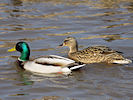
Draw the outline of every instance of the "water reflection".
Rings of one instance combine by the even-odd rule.
[[[67,75],[57,74],[44,74],[32,73],[25,71],[24,71],[21,69],[18,70],[21,72],[18,72],[19,76],[19,78],[20,82],[14,85],[19,86],[32,85],[39,84],[38,81],[39,82],[43,82],[41,83],[40,84],[44,83],[47,83],[45,84],[44,85],[46,88],[48,87],[52,88],[50,87],[55,88],[67,88],[70,86],[66,84],[73,82],[71,81],[73,80],[69,80],[68,77],[71,78]],[[43,85],[40,86],[41,88]],[[48,82],[50,84],[47,84]],[[50,85],[51,84],[53,85]]]
[[[54,13],[48,14],[34,15],[29,15],[25,14],[21,15],[22,17],[31,18],[49,18],[47,19],[51,18],[63,15],[67,14],[71,14],[76,12],[74,11],[63,11],[65,12],[61,12],[57,13],[58,12]]]
[[[132,59],[132,51],[133,47],[132,43],[133,37],[133,21],[132,16],[133,0],[68,0],[1,0],[0,3],[0,66],[0,89],[1,99],[8,99],[17,100],[22,98],[26,100],[33,99],[58,99],[67,99],[71,100],[71,97],[85,97],[85,99],[96,100],[105,100],[109,98],[121,100],[122,99],[126,100],[133,97],[132,94],[133,85],[132,87],[133,79],[133,65],[118,65],[96,64],[87,65],[84,69],[74,72],[69,76],[53,74],[51,75],[39,75],[35,73],[31,73],[18,68],[14,63],[19,55],[16,53],[10,53],[6,50],[13,46],[19,41],[27,41],[31,44],[32,50],[32,57],[36,57],[41,55],[45,53],[49,55],[50,54],[56,54],[62,56],[67,56],[67,48],[56,49],[56,47],[65,37],[69,36],[73,36],[79,39],[81,43],[80,48],[87,47],[89,42],[91,46],[96,44],[101,45],[108,45],[114,48],[117,48],[124,53],[125,56]],[[59,95],[59,97],[53,96],[51,95]],[[50,95],[48,97],[45,95]]]
[[[68,1],[60,0],[44,0],[46,1],[40,0],[20,0],[22,1],[18,0],[16,0],[20,3],[20,2],[24,2],[28,3],[26,2],[31,3],[49,3],[53,5],[57,5],[61,4],[68,5],[76,5],[74,6],[78,5],[82,5],[89,6],[96,8],[111,8],[115,9],[116,8],[120,8],[120,4],[126,3],[129,2],[127,3],[132,4],[132,0],[82,0],[84,1],[79,0],[73,1],[75,0],[66,0]]]
[[[9,10],[8,8],[8,11],[5,11],[11,14],[9,15],[12,17],[20,17],[21,13],[18,12],[21,12],[20,8],[18,7],[22,6],[22,1],[20,0],[11,0],[9,5],[13,7],[13,8]]]
[[[132,13],[133,11],[133,1],[129,2],[123,7],[125,8],[130,12]]]
[[[109,42],[116,40],[133,40],[133,37],[129,37],[125,38],[120,36],[122,35],[118,34],[113,34],[115,35],[103,35],[91,36],[80,38],[81,39],[89,39],[102,38],[106,41]]]
[[[78,34],[88,32],[86,31],[79,31],[77,32],[68,32],[60,34],[55,34],[57,33],[53,34],[51,34],[49,33],[44,35],[53,36],[67,36],[73,34]]]
[[[102,28],[112,28],[116,27],[123,26],[133,25],[133,23],[124,23],[120,24],[116,24],[107,26],[103,26]]]
[[[22,6],[22,0],[11,0],[10,3],[11,4],[14,6]]]
[[[45,96],[40,100],[44,99],[42,100],[64,100],[64,98],[59,96]],[[72,100],[71,98],[70,100]]]

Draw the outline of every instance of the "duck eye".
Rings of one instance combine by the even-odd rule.
[[[64,40],[64,42],[68,42],[70,40]]]

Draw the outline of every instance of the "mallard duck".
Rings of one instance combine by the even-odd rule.
[[[17,50],[18,51],[22,54],[21,55],[18,59],[18,62],[19,66],[26,70],[33,72],[39,73],[43,73],[41,74],[46,73],[69,73],[67,74],[71,73],[71,71],[82,67],[86,65],[85,64],[81,64],[77,63],[73,60],[59,56],[55,55],[44,56],[39,58],[37,58],[33,60],[29,60],[30,54],[30,49],[27,43],[25,42],[18,42],[15,47],[15,48],[10,49],[8,50],[9,52]]]
[[[69,48],[70,49],[68,54],[69,58],[70,58],[78,62],[87,63],[99,63],[103,62],[110,63],[127,64],[132,62],[132,61],[123,57],[120,52],[113,50],[108,47],[104,46],[92,46],[79,51],[78,50],[78,44],[75,38],[73,37],[67,37],[68,38],[64,39],[64,42],[59,46],[68,46]]]

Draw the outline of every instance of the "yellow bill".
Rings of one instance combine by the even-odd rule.
[[[8,49],[8,52],[11,52],[16,51],[15,47],[14,47],[10,49]]]

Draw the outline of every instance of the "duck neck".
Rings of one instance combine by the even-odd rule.
[[[78,51],[78,45],[77,44],[75,45],[70,47],[70,49],[69,53],[73,53]]]
[[[29,59],[30,54],[30,50],[29,49],[25,49],[21,52],[21,56],[19,58],[20,61],[28,61]]]

